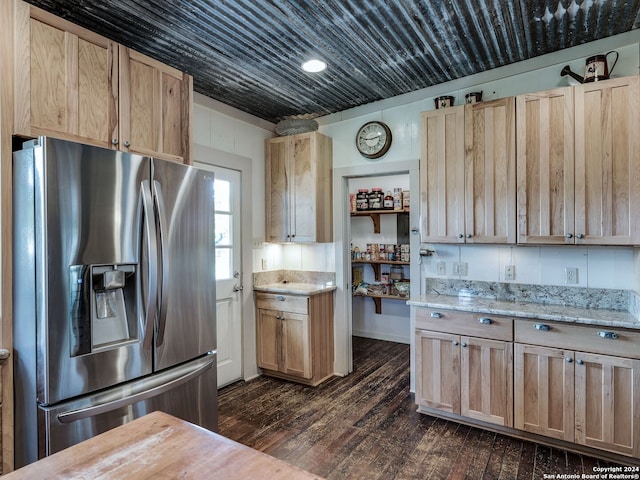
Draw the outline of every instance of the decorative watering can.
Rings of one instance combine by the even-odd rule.
[[[568,65],[563,68],[561,72],[561,76],[569,75],[580,83],[586,83],[609,79],[610,74],[612,73],[619,56],[618,52],[614,51],[611,51],[605,54],[600,54],[591,56],[586,59],[585,72],[585,76],[582,77],[571,71],[570,67]],[[615,54],[615,59],[610,69],[608,68],[607,57],[611,54]]]

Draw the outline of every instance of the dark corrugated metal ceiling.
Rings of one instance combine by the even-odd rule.
[[[445,82],[451,80],[635,29],[640,26],[640,0],[456,0],[450,1],[368,0],[111,0],[27,0],[33,4],[193,75],[195,91],[272,122],[293,116],[316,117]],[[328,70],[318,74],[304,73],[299,65],[310,57],[319,57],[328,64]]]

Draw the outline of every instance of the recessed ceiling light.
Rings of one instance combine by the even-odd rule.
[[[322,71],[326,68],[326,63],[320,60],[316,59],[312,59],[302,64],[302,67],[305,71],[314,73]]]

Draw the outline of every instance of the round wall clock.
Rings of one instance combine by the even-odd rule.
[[[391,132],[388,126],[384,123],[377,121],[372,121],[365,124],[358,130],[356,138],[356,146],[359,152],[366,158],[375,159],[379,158],[385,154],[389,149],[391,144],[392,138]]]

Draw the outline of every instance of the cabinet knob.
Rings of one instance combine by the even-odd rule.
[[[441,318],[444,316],[441,313],[437,312],[431,312],[430,315],[433,318]]]
[[[584,234],[580,233],[581,234],[577,234],[577,238],[579,239],[583,239],[585,236]]]
[[[550,331],[551,329],[552,328],[548,325],[544,324],[536,324],[535,323],[534,328],[541,331]]]
[[[112,141],[112,145],[118,145],[119,142],[117,138],[113,138]]]
[[[459,342],[457,341],[453,341],[453,345],[456,346],[460,345],[459,344]]]
[[[584,361],[579,359],[578,361],[577,359],[577,364],[582,365],[584,364]]]
[[[615,339],[619,338],[619,335],[617,333],[609,331],[598,331],[598,333],[597,333],[599,337],[607,339]]]
[[[567,363],[572,363],[573,361],[574,360],[570,357],[567,357],[566,360]]]
[[[493,323],[493,320],[490,318],[486,317],[482,317],[478,319],[478,322],[482,324],[489,325]]]
[[[131,144],[130,143],[130,142],[127,140],[124,141],[124,146],[128,148],[128,146],[129,148]]]
[[[462,347],[466,348],[467,347],[467,343],[466,342],[462,342]]]
[[[472,238],[472,234],[468,234],[467,233],[466,238]]]
[[[286,296],[278,295],[274,298],[278,301],[285,301]]]
[[[464,236],[461,232],[458,236],[458,238],[464,238]]]
[[[572,233],[568,233],[564,236],[568,239],[569,239],[573,238],[573,234]]]

